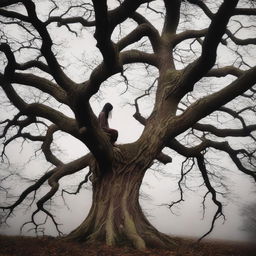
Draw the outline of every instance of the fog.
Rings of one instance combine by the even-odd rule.
[[[209,196],[206,201],[206,212],[203,219],[203,211],[201,202],[205,192],[204,188],[199,186],[201,180],[196,169],[190,174],[188,182],[189,188],[184,190],[184,202],[170,210],[167,205],[180,198],[177,183],[180,177],[179,176],[182,157],[171,155],[173,158],[173,162],[167,165],[155,165],[147,172],[142,185],[140,202],[145,214],[153,225],[159,230],[165,233],[179,236],[200,237],[209,230],[212,218],[216,209]],[[230,160],[226,158],[221,158],[221,164],[227,167],[225,177],[227,178],[226,183],[229,187],[226,197],[223,202],[226,219],[225,223],[221,218],[217,220],[214,230],[207,238],[246,241],[248,237],[246,232],[242,230],[243,218],[241,215],[241,208],[248,203],[255,201],[255,195],[252,191],[256,188],[251,179],[245,175],[241,174],[232,164]],[[92,192],[90,184],[86,184],[78,196],[65,194],[65,203],[60,195],[56,197],[49,208],[56,217],[57,222],[63,224],[60,228],[63,233],[67,234],[79,225],[86,216],[90,208]],[[110,122],[110,126],[119,130],[119,137],[117,143],[124,143],[131,142],[139,136],[142,130],[140,126],[132,117],[133,109],[128,105],[124,104],[118,96],[118,92],[114,92],[105,100],[112,102],[114,106],[114,110]],[[21,151],[18,143],[9,147],[7,152],[10,157],[12,164],[9,168],[16,168],[16,172],[25,177],[38,178],[40,174],[45,173],[46,167],[40,156],[36,157],[33,161],[27,162],[27,160],[33,153],[35,148],[30,144],[23,145],[24,149]],[[16,235],[20,234],[20,228],[23,223],[30,220],[32,210],[35,210],[34,206],[30,209],[25,204],[14,211],[14,215],[8,222],[8,226],[3,224],[0,228],[0,234]],[[63,137],[61,133],[56,139],[59,147],[62,149],[61,157],[64,162],[75,158],[83,154],[86,150],[85,146],[68,136]],[[78,183],[83,179],[85,172],[83,171],[77,174],[63,178],[61,181],[62,186],[68,186],[69,191],[75,191]],[[29,185],[24,181],[22,182],[19,177],[14,177],[9,179],[9,186],[13,188],[13,193],[17,195]],[[48,220],[44,234],[55,236],[57,235],[54,225]],[[33,231],[29,231],[32,225],[27,225],[23,230],[22,235],[34,235]],[[45,186],[36,196],[41,196],[49,190],[49,186]],[[100,110],[101,102],[94,102],[96,115]],[[37,220],[41,222],[39,213]],[[0,203],[4,203],[2,198]]]
[[[178,183],[182,158],[177,155],[172,154],[173,162],[165,166],[154,166],[147,172],[142,185],[140,202],[145,213],[152,224],[159,230],[168,234],[182,236],[200,237],[209,230],[212,218],[216,209],[209,196],[206,201],[206,213],[204,217],[201,203],[205,192],[204,188],[199,186],[201,181],[196,168],[189,177],[189,189],[184,190],[184,201],[178,206],[173,208],[171,212],[167,205],[174,201],[179,199]],[[250,178],[238,171],[228,158],[223,157],[217,159],[225,169],[224,175],[229,189],[223,202],[224,206],[225,222],[221,218],[217,220],[214,230],[207,238],[247,241],[247,233],[242,230],[243,218],[240,213],[242,207],[251,202],[255,202],[255,186]],[[121,94],[126,90],[124,84],[115,88],[111,85],[116,85],[119,81],[114,79],[109,82],[109,88],[104,87],[100,94],[91,103],[97,115],[105,102],[111,102],[114,106],[113,114],[109,125],[120,132],[117,144],[126,143],[134,141],[140,136],[143,128],[132,117],[135,109],[129,104],[133,103],[130,97],[143,93],[143,89],[133,91],[134,95]],[[17,196],[29,185],[24,178],[29,177],[35,179],[45,172],[49,166],[44,164],[40,155],[34,156],[34,151],[39,147],[26,143],[22,144],[24,150],[20,151],[22,143],[18,142],[6,148],[11,164],[8,170],[23,177],[12,176],[6,182],[12,194]],[[82,190],[78,196],[65,195],[65,203],[60,194],[47,206],[56,217],[57,222],[63,224],[60,228],[63,233],[67,234],[78,226],[86,216],[90,208],[92,194],[90,184],[84,186]],[[85,70],[79,70],[83,64],[80,60],[82,55],[86,55],[88,61],[95,59],[99,53],[95,47],[95,41],[90,33],[82,30],[80,38],[72,37],[65,45],[65,58],[62,62],[63,66],[69,65],[68,72],[72,79],[79,77],[83,79],[90,74],[84,74]],[[65,162],[85,154],[87,150],[83,144],[59,132],[55,139],[62,152],[57,155]],[[15,235],[20,234],[20,228],[23,223],[30,220],[31,214],[35,206],[29,207],[28,203],[16,209],[6,225],[0,226],[0,234]],[[84,178],[85,171],[66,177],[61,182],[62,186],[69,186],[69,191],[74,191],[78,183]],[[143,114],[147,115],[151,110],[153,97],[147,97],[141,106]],[[57,235],[54,225],[48,220],[46,227],[45,234],[55,236]],[[66,39],[66,28],[59,28],[58,41]],[[27,225],[23,230],[23,235],[34,235],[33,231],[28,231],[34,227]],[[37,197],[44,195],[50,188],[46,185],[38,192]],[[9,112],[1,108],[1,119],[9,117]],[[142,78],[138,78],[133,73],[133,78],[138,84],[142,84]],[[1,204],[8,203],[4,195],[0,200]],[[28,162],[31,156],[33,160]],[[6,198],[12,201],[14,198]]]

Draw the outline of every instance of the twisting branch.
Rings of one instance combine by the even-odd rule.
[[[146,36],[148,36],[152,46],[152,47],[155,53],[156,52],[159,50],[160,41],[159,43],[160,37],[160,35],[157,29],[143,16],[137,12],[135,12],[129,17],[131,18],[136,22],[139,24],[138,29],[142,27],[142,30],[145,30],[146,34]],[[131,32],[131,36],[133,33],[134,32]],[[123,41],[123,40],[124,39],[120,40]]]
[[[244,45],[255,44],[256,42],[256,38],[238,39],[240,38],[235,37],[234,33],[233,33],[228,29],[226,29],[226,32],[225,32],[232,41],[237,45]],[[188,0],[190,3],[198,5],[203,11],[206,15],[206,16],[212,20],[215,18],[215,14],[213,14],[206,4],[201,0]],[[233,11],[233,15],[255,15],[256,10],[252,8],[253,9],[241,8],[235,8]]]
[[[145,90],[144,94],[143,94],[139,96],[134,100],[135,112],[133,116],[137,121],[143,125],[147,124],[146,123],[146,118],[143,117],[140,112],[138,101],[143,98],[150,95],[150,92],[155,85],[155,83],[156,83],[158,79],[155,79],[150,87],[146,90]]]
[[[4,218],[7,220],[8,219],[16,207],[22,203],[27,197],[29,194],[33,192],[38,190],[45,181],[49,179],[54,172],[54,170],[52,170],[46,173],[37,180],[34,184],[30,186],[21,193],[17,201],[11,205],[7,206],[0,206],[0,209],[5,210],[3,211],[7,210],[9,211],[8,215]]]
[[[181,98],[185,94],[184,89],[186,92],[194,90],[193,89],[194,84],[198,81],[212,68],[215,63],[216,59],[216,51],[222,37],[226,31],[226,27],[228,23],[230,18],[233,14],[233,12],[239,0],[225,0],[220,7],[218,11],[214,16],[210,25],[207,33],[203,42],[201,56],[195,61],[191,64],[186,67],[183,74],[184,78],[180,87],[175,89],[181,94]]]
[[[4,52],[8,61],[8,63],[5,69],[4,76],[5,80],[7,79],[8,83],[18,83],[31,86],[49,94],[54,97],[58,101],[63,103],[67,103],[66,95],[65,91],[58,86],[52,82],[44,78],[31,74],[27,74],[15,73],[15,69],[22,70],[26,70],[32,67],[37,67],[46,72],[50,73],[48,66],[38,61],[32,61],[22,64],[18,64],[12,51],[8,44],[2,43],[0,46],[0,51]]]
[[[89,179],[92,173],[91,169],[90,168],[87,174],[86,174],[84,179],[78,184],[76,191],[72,192],[65,190],[67,189],[62,189],[61,195],[64,200],[64,193],[70,194],[71,195],[75,195],[79,193],[83,185],[88,182]]]
[[[108,69],[111,69],[116,66],[119,65],[118,54],[117,50],[115,46],[111,40],[112,29],[110,27],[107,9],[107,2],[106,0],[96,1],[98,0],[93,0],[93,3],[95,12],[96,26],[96,30],[94,36],[97,41],[97,46],[100,50],[103,56],[104,62]]]
[[[180,154],[187,157],[197,157],[198,154],[202,154],[202,152],[208,148],[213,148],[221,151],[227,153],[232,160],[235,164],[237,166],[238,170],[250,176],[256,181],[256,171],[254,170],[256,167],[256,157],[255,155],[256,151],[255,149],[250,152],[244,149],[239,149],[235,150],[231,147],[227,141],[220,142],[214,141],[207,139],[203,139],[201,143],[199,145],[190,148],[183,145],[176,140],[172,140],[168,145],[170,148],[176,151]],[[242,156],[247,158],[249,163],[251,164],[252,169],[246,168],[239,157],[239,155],[243,155]]]
[[[209,179],[208,172],[205,165],[204,156],[201,154],[200,153],[197,157],[197,161],[199,169],[203,178],[205,185],[212,196],[212,200],[217,207],[217,209],[213,217],[212,221],[211,226],[208,232],[207,232],[201,237],[200,237],[198,241],[200,241],[209,234],[211,233],[214,227],[215,223],[218,218],[223,217],[225,221],[225,216],[223,213],[222,208],[223,208],[222,204],[217,198],[216,190],[214,188],[211,184],[210,180]]]
[[[57,22],[58,26],[62,26],[64,25],[68,27],[69,24],[75,24],[80,23],[82,26],[87,27],[92,27],[96,25],[95,21],[89,21],[85,19],[82,17],[72,17],[66,18],[62,17],[64,15],[60,16],[52,16],[46,21],[45,22],[46,27],[52,23]]]
[[[38,32],[42,38],[42,42],[41,51],[45,58],[47,62],[52,74],[59,85],[60,86],[67,91],[68,91],[72,90],[72,86],[74,86],[75,85],[73,81],[69,78],[66,75],[62,70],[58,62],[51,49],[53,44],[49,33],[46,26],[38,17],[35,8],[35,4],[30,0],[25,0],[27,1],[23,1],[23,3],[27,11],[30,20],[32,24]]]
[[[227,67],[217,68],[212,69],[204,76],[209,77],[224,77],[228,75],[232,75],[236,77],[239,77],[245,72],[240,69],[233,66],[225,66]]]
[[[36,88],[48,94],[61,103],[67,104],[67,95],[65,91],[56,84],[52,82],[47,79],[31,74],[27,74],[15,73],[10,80],[10,82],[15,83],[17,83],[30,86],[34,88]]]
[[[256,66],[246,71],[242,75],[234,81],[222,89],[210,95],[198,100],[189,107],[188,107],[186,111],[181,115],[182,119],[184,118],[184,123],[189,122],[190,124],[188,127],[191,125],[193,125],[199,120],[217,110],[222,106],[233,100],[235,98],[254,86],[256,79]],[[192,112],[197,114],[193,116]],[[193,123],[190,123],[192,121]]]
[[[256,154],[255,150],[251,152],[246,151],[248,150],[243,149],[239,149],[235,150],[230,146],[228,142],[217,142],[209,141],[211,147],[226,152],[230,157],[237,167],[239,171],[240,171],[250,176],[256,181],[256,169],[255,171],[256,165]],[[241,155],[245,157],[250,161],[248,161],[251,165],[252,166],[252,170],[249,169],[245,167],[239,158],[239,155]]]
[[[16,67],[16,61],[13,53],[9,45],[5,43],[1,43],[0,46],[0,51],[2,51],[5,55],[8,61],[7,66],[5,68],[4,72],[4,76],[8,81],[14,72]]]
[[[170,204],[168,206],[171,211],[174,206],[181,203],[181,202],[185,201],[184,198],[184,193],[182,185],[183,182],[185,182],[184,180],[187,174],[191,172],[194,167],[195,163],[194,159],[192,158],[192,164],[189,163],[189,162],[191,159],[190,158],[186,158],[182,163],[181,168],[180,170],[181,174],[180,178],[178,182],[178,187],[180,195],[180,198],[178,200],[174,201]],[[185,170],[187,166],[189,167],[187,168],[189,169]]]
[[[30,61],[23,63],[17,63],[17,65],[16,69],[19,70],[27,70],[33,68],[37,68],[42,71],[46,73],[51,74],[51,72],[48,66],[44,63],[38,60],[30,60]]]
[[[158,33],[156,29],[150,24],[146,23],[142,23],[135,29],[130,33],[119,41],[117,44],[118,50],[120,51],[133,43],[137,42],[142,38],[145,36],[147,36],[148,37],[155,52],[158,50],[159,46],[159,40],[160,38]]]
[[[90,97],[98,92],[101,84],[106,80],[113,75],[123,71],[118,68],[119,67],[114,68],[113,66],[111,70],[104,65],[104,63],[102,63],[96,67],[91,74],[89,80],[83,83],[84,87],[82,91],[83,96],[83,100],[85,99],[89,99]],[[158,67],[157,57],[155,54],[151,54],[147,53],[137,50],[128,50],[120,53],[120,61],[124,66],[124,64],[137,63],[147,63],[150,65]]]
[[[28,22],[29,24],[30,20],[29,17],[26,16],[17,12],[13,11],[9,11],[4,9],[0,9],[0,16],[2,16],[8,18],[16,19],[20,20],[24,22]]]
[[[120,175],[119,168],[132,176],[139,167],[142,175],[156,159],[164,164],[170,163],[173,159],[161,151],[167,146],[187,159],[182,163],[178,186],[180,197],[169,205],[171,209],[183,200],[189,172],[194,169],[196,160],[207,191],[203,198],[203,215],[205,211],[206,196],[211,195],[213,202],[217,207],[210,229],[201,239],[211,232],[217,219],[223,215],[221,202],[218,197],[220,193],[214,183],[219,173],[210,170],[207,158],[212,152],[219,151],[232,160],[238,169],[256,181],[256,161],[255,136],[256,126],[253,120],[248,120],[256,110],[253,101],[256,97],[256,69],[250,56],[252,47],[248,44],[256,44],[255,38],[240,39],[239,36],[250,29],[255,30],[255,25],[245,25],[250,19],[232,20],[233,15],[248,15],[255,16],[255,8],[236,8],[238,0],[223,0],[211,5],[217,7],[218,11],[214,14],[207,2],[200,0],[185,0],[193,4],[209,18],[210,26],[204,28],[195,21],[195,28],[186,30],[185,26],[189,20],[184,15],[194,14],[194,8],[188,8],[186,13],[182,13],[184,0],[164,0],[161,5],[149,5],[150,0],[120,0],[117,7],[109,0],[66,2],[68,9],[58,8],[57,1],[51,0],[47,14],[41,15],[34,0],[1,0],[0,23],[4,27],[0,32],[1,41],[0,52],[3,56],[1,62],[0,85],[8,102],[12,104],[18,113],[13,117],[0,122],[1,130],[0,138],[3,143],[3,149],[17,138],[40,142],[42,151],[47,161],[53,165],[53,169],[44,174],[20,194],[14,203],[0,207],[6,214],[6,219],[31,195],[30,206],[37,204],[30,221],[25,223],[23,227],[32,222],[37,232],[50,219],[61,236],[61,231],[54,215],[47,206],[59,192],[64,197],[64,193],[77,194],[92,175],[90,170],[74,191],[70,191],[60,188],[60,181],[63,177],[75,173],[91,164],[97,165],[99,178],[93,185],[104,184],[103,179]],[[111,144],[101,127],[90,103],[91,96],[96,95],[105,81],[119,73],[125,78],[123,71],[127,64],[144,63],[150,77],[148,66],[152,65],[159,75],[143,94],[134,99],[135,114],[134,118],[146,127],[137,142],[118,146]],[[69,32],[83,36],[86,29],[90,27],[87,32],[95,31],[96,48],[103,60],[100,64],[90,63],[91,73],[81,74],[80,70],[69,69],[66,60],[56,57],[62,45],[55,44],[60,26],[65,26]],[[63,162],[55,156],[52,147],[54,136],[58,131],[63,131],[80,140],[90,150],[90,154],[68,163]],[[216,92],[207,91],[207,96],[201,98],[193,86],[198,82],[198,90],[204,82],[203,77],[213,77],[232,82],[226,86],[222,84],[220,90]],[[240,128],[224,129],[220,126],[214,126],[212,120],[206,124],[207,117],[220,116],[223,112],[239,121]],[[154,106],[149,118],[144,118],[139,105],[141,99],[149,95],[157,82]],[[250,142],[241,149],[234,149],[223,137],[246,137]],[[36,102],[20,93],[19,86],[38,95],[46,95],[46,99],[36,95]],[[47,180],[50,188],[40,199],[36,197],[37,191]],[[224,50],[232,55],[227,60],[221,56],[217,60],[217,49],[220,44],[224,44],[219,48],[221,55]],[[84,82],[77,84],[66,75],[71,72]],[[232,109],[224,105],[251,99]],[[38,134],[34,135],[31,128],[40,122]],[[133,25],[126,30],[126,19],[132,19]],[[9,27],[15,27],[22,32],[14,35]],[[56,100],[65,106],[60,108],[51,104]],[[38,213],[43,213],[43,222],[37,222]],[[70,52],[74,49],[66,45],[62,56],[66,57],[65,48]],[[73,112],[74,118],[69,117],[66,107]],[[155,22],[157,17],[161,17],[163,22]],[[84,40],[79,50],[85,50]],[[12,8],[14,4],[19,4],[21,8]],[[116,36],[115,31],[118,27],[121,32]],[[67,72],[62,68],[61,63],[65,64]],[[139,44],[146,36],[146,43]],[[5,193],[5,188],[0,186],[0,190]],[[221,181],[220,186],[226,187]],[[232,64],[226,64],[230,59]],[[186,107],[180,108],[181,103]]]
[[[28,195],[32,192],[37,191],[41,187],[44,182],[48,180],[48,182],[51,188],[42,198],[38,200],[36,204],[37,208],[33,213],[31,217],[31,221],[27,222],[23,224],[22,229],[28,224],[34,224],[37,233],[38,227],[42,224],[37,224],[35,220],[35,216],[41,211],[45,213],[51,219],[55,226],[60,236],[62,234],[58,226],[60,225],[56,221],[54,216],[50,212],[44,208],[44,204],[49,200],[51,200],[58,190],[59,188],[59,180],[65,176],[70,175],[81,170],[89,165],[89,164],[92,157],[91,153],[86,155],[66,164],[62,164],[43,175],[39,180],[25,190],[14,204],[7,206],[0,206],[0,209],[9,211],[5,218],[7,220],[16,207],[21,204]]]
[[[22,138],[25,140],[27,139],[33,141],[42,141],[44,140],[44,136],[38,135],[40,136],[31,135],[31,134],[27,132],[23,132],[23,129],[33,124],[41,124],[45,125],[42,121],[38,121],[35,116],[29,116],[22,120],[18,120],[22,115],[21,111],[17,114],[16,114],[12,120],[8,120],[8,119],[0,123],[1,124],[7,123],[6,124],[3,130],[2,134],[0,134],[0,139],[3,139],[3,146],[1,154],[2,158],[5,154],[5,150],[6,148],[10,143],[18,138]],[[9,131],[11,127],[17,127],[17,131],[8,138],[7,139],[8,131]]]
[[[53,134],[60,129],[55,125],[50,125],[52,126],[49,126],[46,134],[45,137],[44,141],[41,147],[47,161],[58,167],[59,166],[63,165],[63,162],[61,161],[54,155],[53,154],[50,148],[51,144],[53,140]]]

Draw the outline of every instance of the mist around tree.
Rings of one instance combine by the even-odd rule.
[[[141,184],[145,175],[152,167],[162,169],[165,164],[171,173],[175,161],[180,163],[180,177],[177,184],[181,198],[167,204],[170,210],[184,201],[184,190],[196,177],[190,173],[196,173],[205,192],[202,198],[203,214],[209,199],[216,208],[207,232],[201,235],[201,239],[211,233],[217,221],[225,220],[224,201],[229,191],[228,168],[249,177],[254,184],[256,180],[256,112],[255,20],[256,12],[255,1],[239,0],[210,1],[194,0],[153,1],[141,0],[107,1],[11,0],[2,0],[0,4],[0,48],[1,122],[1,152],[2,162],[0,178],[1,208],[1,222],[5,224],[22,205],[33,209],[29,220],[22,225],[21,229],[31,228],[39,235],[50,222],[59,235],[63,236],[58,218],[54,213],[54,199],[78,194],[86,183],[92,187],[92,204],[88,215],[82,223],[63,239],[88,243],[102,242],[112,246],[126,245],[141,249],[152,247],[168,248],[175,245],[173,238],[158,231],[148,220],[141,208],[139,201]],[[94,102],[98,101],[104,105],[106,96],[112,89],[118,91],[126,104],[132,107],[134,120],[141,125],[141,133],[129,143],[114,143],[99,124]],[[29,175],[23,176],[20,167],[14,172],[10,147],[19,145],[22,151],[28,145],[34,144],[31,160],[42,166],[42,158],[46,162],[44,171],[33,169]],[[59,150],[58,143],[65,140],[64,134],[82,144],[84,152],[76,158],[70,159]],[[61,183],[64,178],[73,177],[82,170],[84,174],[76,188],[72,191]],[[21,183],[12,190],[11,185],[13,176],[18,176]],[[228,159],[230,168],[222,163],[223,159]],[[95,47],[92,52],[86,51],[92,43]],[[78,39],[77,49],[73,46]]]
[[[256,203],[254,202],[250,203],[252,204],[246,204],[242,207],[241,212],[241,214],[243,221],[241,228],[242,230],[246,232],[249,239],[249,240],[255,244],[256,244]]]

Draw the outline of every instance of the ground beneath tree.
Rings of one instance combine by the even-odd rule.
[[[134,249],[122,247],[123,248],[114,248],[99,244],[92,246],[88,246],[73,242],[64,242],[54,238],[48,237],[42,237],[38,238],[17,236],[13,237],[7,236],[0,236],[0,256],[68,256],[159,256],[233,256],[256,256],[256,245],[245,243],[219,241],[213,240],[202,242],[199,245],[194,243],[193,239],[175,238],[178,244],[177,248],[170,250],[151,249],[142,252]]]

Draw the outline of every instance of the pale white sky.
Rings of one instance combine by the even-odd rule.
[[[142,187],[142,192],[148,194],[150,199],[141,199],[142,206],[151,221],[160,231],[174,235],[201,236],[208,230],[215,208],[209,200],[207,202],[207,210],[205,219],[201,220],[202,214],[202,210],[200,204],[204,190],[200,188],[195,188],[195,192],[185,191],[185,202],[181,204],[179,208],[174,208],[176,215],[172,215],[168,208],[162,205],[178,199],[177,187],[177,183],[180,166],[182,159],[178,157],[173,156],[173,163],[169,164],[163,168],[164,175],[157,173],[156,171],[150,170],[145,177]],[[139,71],[138,74],[132,70],[125,75],[132,79],[131,85],[135,85],[138,89],[133,89],[132,94],[121,94],[125,90],[125,86],[121,81],[120,75],[109,82],[117,85],[109,89],[103,89],[100,95],[103,99],[91,101],[96,114],[98,114],[103,105],[107,102],[111,102],[114,106],[112,117],[110,121],[110,126],[118,130],[119,134],[118,143],[125,143],[135,141],[140,135],[143,128],[137,121],[132,118],[134,109],[126,103],[132,103],[131,96],[143,94],[149,83],[150,79],[141,78]],[[221,219],[217,221],[216,227],[212,233],[211,237],[232,240],[246,239],[245,233],[240,230],[242,223],[242,219],[239,212],[242,205],[247,202],[255,200],[255,195],[253,195],[253,186],[250,179],[244,175],[240,175],[234,166],[231,165],[231,171],[225,175],[230,179],[231,190],[225,203],[227,204],[224,210],[227,220],[223,226]],[[79,61],[84,57],[93,65],[96,58],[99,62],[101,57],[95,46],[95,40],[91,34],[83,30],[79,39],[72,36],[71,40],[65,42],[65,56],[66,60],[61,64],[66,64],[70,65],[67,71],[78,83],[88,78],[89,73],[88,68]],[[70,211],[63,206],[58,208],[55,212],[59,222],[63,223],[62,230],[66,233],[70,232],[85,218],[86,214],[89,210],[91,199],[91,191],[84,189],[78,197],[68,196],[65,198],[70,204]],[[12,160],[15,164],[11,168],[19,167],[25,165],[26,169],[21,170],[24,175],[29,175],[33,172],[33,176],[38,177],[39,173],[44,173],[45,169],[43,162],[37,159],[29,164],[24,164],[27,157],[33,154],[33,146],[25,145],[24,153],[20,153],[16,144],[7,148]],[[66,152],[62,157],[65,162],[85,153],[87,148],[79,142],[74,140],[68,136],[62,137],[62,134],[58,136],[58,145]],[[29,211],[25,211],[21,208],[19,212],[15,213],[15,217],[9,222],[10,227],[1,227],[0,233],[11,234],[18,234],[20,226],[24,221],[30,219]],[[65,27],[60,27],[56,38],[56,32],[51,33],[57,42],[62,42],[66,40],[67,33]],[[153,98],[149,97],[143,104],[143,114],[148,115],[153,103]],[[72,184],[76,183],[84,176],[79,174],[74,177],[67,177],[61,182],[64,184]],[[15,179],[9,183],[14,186],[16,192],[21,191],[26,186],[15,184]],[[230,167],[230,161],[224,157],[221,161],[225,167]],[[54,227],[48,226],[48,234],[55,234]],[[199,180],[192,181],[190,185],[198,186]],[[57,199],[58,205],[63,205],[60,198]],[[43,188],[40,193],[46,192],[48,188]],[[2,117],[5,112],[1,112]]]

